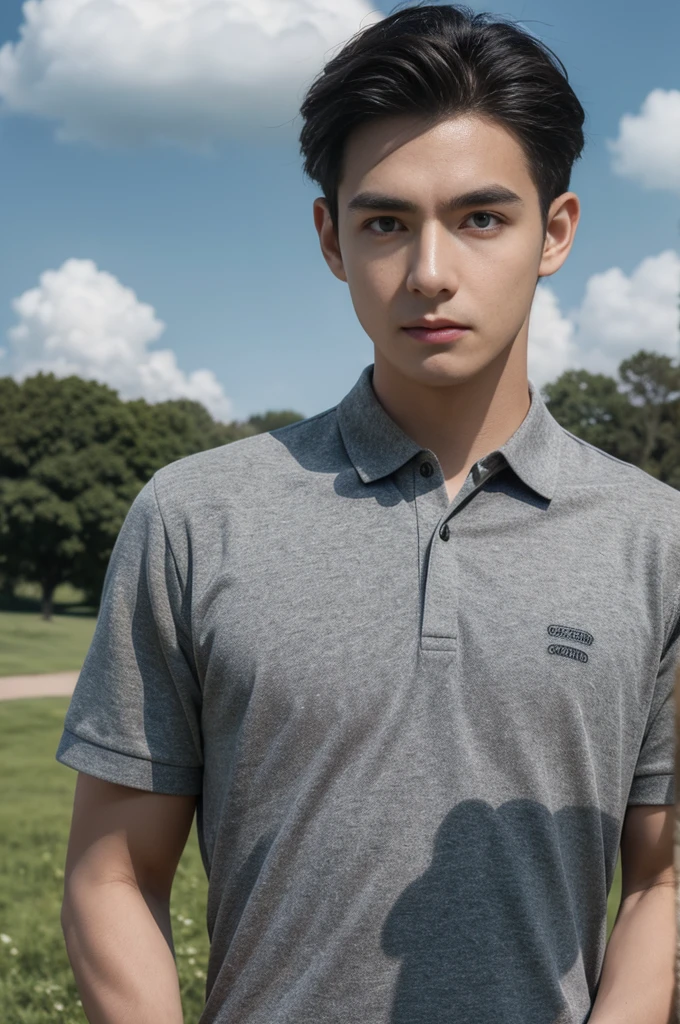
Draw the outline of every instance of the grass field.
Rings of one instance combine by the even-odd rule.
[[[64,946],[59,919],[63,885],[63,872],[76,772],[54,761],[68,701],[65,697],[7,702],[0,707],[0,777],[3,781],[3,794],[0,806],[0,1018],[3,1024],[86,1024],[86,1019],[78,1004],[78,994]],[[177,872],[171,900],[173,930],[186,1024],[197,1023],[203,1006],[208,947],[205,920],[206,882],[194,827]]]
[[[95,617],[76,615],[55,615],[51,621],[45,621],[36,613],[12,611],[1,611],[0,616],[0,677],[5,676],[79,670],[89,646],[96,622]]]
[[[54,760],[68,702],[66,698],[9,701],[0,708],[0,777],[3,781],[3,798],[0,804],[0,1003],[2,1024],[44,1024],[55,1021],[65,1024],[86,1024],[63,942],[59,919],[63,882],[63,869],[76,773]],[[208,947],[205,918],[207,884],[201,860],[194,826],[177,872],[171,899],[173,930],[186,1024],[197,1023],[203,1006]],[[620,863],[609,900],[609,931],[614,921],[620,898]]]

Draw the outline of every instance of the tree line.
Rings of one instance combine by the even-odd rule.
[[[143,400],[123,401],[111,387],[74,376],[61,379],[42,373],[18,383],[10,377],[0,378],[0,588],[11,594],[17,582],[39,583],[43,616],[51,617],[55,587],[66,581],[85,592],[87,602],[97,607],[111,550],[133,498],[157,469],[182,457],[295,422],[303,416],[292,410],[270,411],[228,424],[216,422],[200,403],[183,399],[151,404]],[[570,369],[540,390],[552,415],[569,431],[618,458],[634,464],[673,487],[680,490],[680,365],[666,356],[642,350],[620,364],[616,377]]]
[[[549,410],[561,425],[577,436],[616,457],[637,466],[668,485],[680,490],[680,365],[669,357],[658,353],[641,350],[619,364],[616,378],[583,370],[570,370],[542,388]]]
[[[281,426],[303,418],[293,410],[273,411],[228,424],[216,422],[200,403],[186,399],[151,404],[143,400],[124,401],[108,386],[74,376],[58,379],[52,374],[39,374],[20,383],[9,377],[0,378],[0,588],[9,596],[18,582],[39,583],[43,617],[52,617],[54,590],[65,581],[85,592],[87,604],[98,605],[106,567],[120,527],[133,499],[157,469],[182,457]]]

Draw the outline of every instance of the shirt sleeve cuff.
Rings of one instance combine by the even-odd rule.
[[[203,767],[177,766],[144,759],[118,752],[82,739],[65,728],[56,753],[56,760],[64,765],[106,781],[142,790],[173,795],[199,795],[202,790]]]
[[[631,805],[640,805],[644,804],[657,805],[675,804],[675,793],[674,776],[670,774],[656,774],[652,775],[634,777],[627,803]]]

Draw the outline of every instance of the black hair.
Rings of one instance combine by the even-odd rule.
[[[354,35],[313,81],[299,110],[304,123],[299,139],[306,175],[320,186],[328,203],[334,228],[338,227],[338,187],[342,177],[345,146],[350,133],[363,123],[394,115],[421,115],[432,125],[455,114],[476,114],[509,130],[524,150],[529,172],[538,192],[544,231],[551,202],[569,188],[572,167],[583,151],[585,112],[571,86],[563,62],[545,45],[512,21],[462,6],[421,4],[399,10]]]

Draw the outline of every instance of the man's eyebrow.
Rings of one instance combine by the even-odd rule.
[[[443,205],[443,212],[455,212],[462,209],[475,206],[498,205],[523,205],[523,201],[520,196],[508,188],[500,185],[489,185],[456,196]],[[368,210],[375,210],[397,212],[418,213],[418,206],[414,202],[385,194],[370,192],[362,192],[353,197],[349,202],[347,207],[349,211]]]

